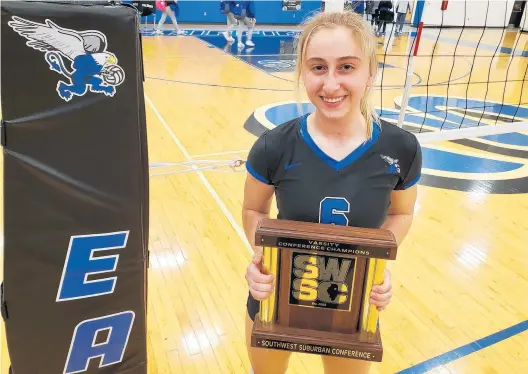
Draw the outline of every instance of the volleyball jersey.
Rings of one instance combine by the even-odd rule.
[[[372,138],[357,148],[342,160],[338,161],[325,154],[313,140],[307,130],[307,114],[263,133],[254,144],[249,153],[246,165],[247,171],[259,181],[274,186],[279,219],[353,226],[369,228],[378,228],[385,222],[390,204],[390,195],[393,190],[404,190],[416,184],[420,178],[422,161],[421,147],[415,136],[409,132],[389,123],[374,124]],[[260,304],[249,295],[248,302],[248,310],[253,320]]]
[[[336,161],[324,153],[307,132],[306,115],[267,131],[259,137],[250,151],[246,166],[249,173],[262,182],[274,186],[277,202],[278,218],[283,219],[376,228],[382,225],[385,219],[390,202],[390,194],[392,190],[401,190],[411,187],[419,180],[421,169],[421,149],[419,143],[414,135],[392,124],[374,125],[372,138],[357,148],[341,161]]]
[[[230,12],[235,16],[238,17],[242,16],[242,14],[245,10],[245,16],[249,18],[255,18],[255,13],[254,8],[250,0],[233,0],[231,1],[220,1],[220,9],[221,13],[226,14]]]

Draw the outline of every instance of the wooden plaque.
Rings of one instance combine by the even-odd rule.
[[[369,303],[369,295],[373,286],[383,282],[386,260],[396,259],[397,245],[392,232],[385,230],[271,219],[262,219],[256,229],[255,245],[263,247],[263,270],[276,276],[276,288],[270,298],[261,302],[260,312],[255,319],[252,335],[252,347],[285,350],[381,362],[383,350],[378,324],[378,310]]]

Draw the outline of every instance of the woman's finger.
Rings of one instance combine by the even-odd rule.
[[[250,289],[251,289],[258,292],[268,292],[268,293],[272,291],[274,287],[273,288],[273,284],[267,283],[257,283],[250,279],[249,281],[249,285]]]
[[[274,276],[271,274],[263,274],[257,266],[251,263],[248,267],[247,271],[247,275],[246,279],[251,279],[256,282],[259,283],[270,283],[274,281]]]
[[[383,307],[388,305],[390,301],[381,301],[375,300],[371,298],[369,300],[370,304],[375,306],[378,307]]]
[[[387,291],[389,292],[383,293],[372,292],[370,295],[371,298],[377,301],[389,301],[392,296],[392,291]]]
[[[251,294],[253,297],[255,299],[259,301],[264,300],[268,298],[270,294],[267,292],[263,292],[252,290],[250,290]]]
[[[372,291],[379,293],[385,293],[391,290],[392,288],[392,281],[390,272],[387,270],[385,270],[384,280],[382,284],[380,285],[373,286]]]

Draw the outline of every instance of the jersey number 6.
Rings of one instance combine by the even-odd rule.
[[[345,213],[350,212],[350,204],[345,198],[339,197],[325,197],[320,203],[319,219],[319,223],[340,225],[344,226],[348,226],[348,219]]]

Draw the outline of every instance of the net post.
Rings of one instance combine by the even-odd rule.
[[[423,27],[423,22],[420,22],[417,29],[417,33],[412,53],[409,59],[404,91],[400,107],[400,111],[397,126],[401,128],[402,127],[410,94],[412,87],[412,80],[414,73],[414,63],[417,53]]]

